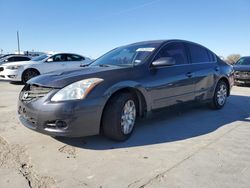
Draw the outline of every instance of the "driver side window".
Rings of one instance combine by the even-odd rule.
[[[174,59],[176,65],[184,64],[188,64],[188,61],[186,51],[184,45],[181,43],[170,43],[172,44],[168,44],[161,49],[158,53],[155,58],[155,60],[166,57],[170,57]]]
[[[66,61],[66,55],[64,54],[58,54],[56,55],[55,55],[51,57],[46,61],[48,62],[62,62]]]

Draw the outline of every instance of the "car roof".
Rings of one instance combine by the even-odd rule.
[[[4,58],[17,57],[24,57],[31,58],[29,56],[23,55],[9,55]]]
[[[163,44],[169,42],[182,42],[191,43],[195,44],[200,45],[200,44],[193,42],[185,40],[179,39],[166,39],[164,40],[151,40],[138,42],[130,44],[130,45],[149,44],[155,44],[153,43],[158,44],[156,43],[160,44]]]

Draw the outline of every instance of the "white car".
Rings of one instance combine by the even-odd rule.
[[[55,71],[66,71],[76,69],[82,67],[80,66],[85,66],[91,63],[91,59],[77,54],[65,53],[56,53],[58,54],[51,55],[47,55],[47,54],[39,56],[35,58],[30,61],[15,62],[11,63],[6,63],[2,65],[0,65],[0,80],[17,81],[21,81],[25,83],[30,79],[41,74],[47,73]]]

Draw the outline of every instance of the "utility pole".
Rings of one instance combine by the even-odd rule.
[[[18,54],[20,54],[20,49],[19,36],[19,31],[17,31],[17,37],[18,49]]]

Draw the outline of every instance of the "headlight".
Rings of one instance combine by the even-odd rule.
[[[15,70],[19,69],[19,68],[23,66],[20,65],[14,65],[10,66],[7,66],[6,69]]]
[[[97,78],[89,78],[91,79],[87,79],[76,82],[69,85],[65,87],[60,90],[52,97],[51,101],[55,102],[60,101],[75,100],[80,99],[84,99],[91,90],[98,84],[103,81],[103,79]]]

